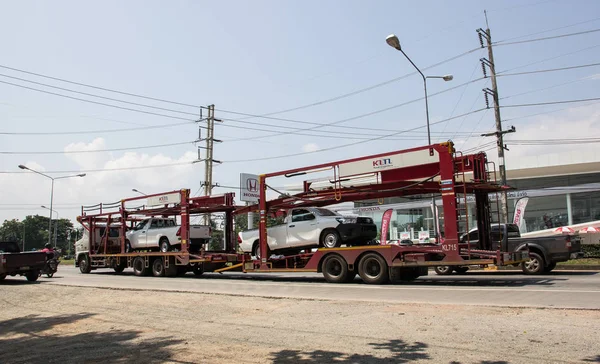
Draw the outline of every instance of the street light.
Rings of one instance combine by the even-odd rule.
[[[134,188],[134,189],[131,190],[134,192],[136,192],[145,196],[146,196],[148,195],[144,193]]]
[[[34,170],[24,165],[19,165],[17,166],[21,169],[28,170],[48,178],[52,180],[51,195],[50,206],[49,211],[50,209],[49,228],[49,241],[47,241],[51,244],[52,221],[53,193],[54,181],[58,179],[62,179],[76,177],[83,177],[87,175],[85,173],[81,174],[65,176],[56,177],[52,177],[50,176]]]
[[[57,231],[58,222],[59,218],[59,215],[57,211],[47,207],[43,205],[41,205],[41,208],[47,209],[51,211],[52,212],[56,213],[56,223],[54,229],[54,248],[56,249]]]
[[[427,127],[428,145],[431,145],[430,126],[428,106],[427,79],[428,78],[440,78],[446,81],[450,81],[453,79],[453,75],[435,76],[425,76],[422,72],[401,48],[399,40],[396,35],[392,34],[386,38],[386,42],[392,47],[400,51],[419,73],[423,79],[425,95],[425,101],[426,115]]]
[[[424,85],[426,114],[427,130],[428,145],[431,145],[430,125],[428,105],[427,80],[429,78],[440,78],[446,81],[450,81],[454,78],[450,74],[442,76],[425,76],[422,72],[408,56],[402,49],[399,40],[397,36],[391,33],[386,39],[387,44],[401,52],[406,58],[409,61],[422,77]],[[434,235],[436,239],[436,242],[440,240],[438,238],[437,223],[437,218],[436,209],[435,198],[436,197],[432,196],[432,205],[433,227]],[[433,151],[430,147],[430,155],[433,156]]]

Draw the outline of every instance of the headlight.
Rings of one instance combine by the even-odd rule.
[[[336,217],[336,220],[341,224],[345,223],[345,219],[341,217]]]

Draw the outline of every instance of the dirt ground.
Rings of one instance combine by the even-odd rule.
[[[297,363],[478,363],[482,364],[523,363],[579,363],[600,362],[600,311],[531,309],[465,306],[401,304],[384,304],[286,299],[273,299],[185,293],[96,289],[24,283],[16,280],[0,283],[0,363]]]

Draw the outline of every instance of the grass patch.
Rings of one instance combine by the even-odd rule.
[[[556,263],[559,265],[600,265],[600,258],[582,258],[584,259],[579,259],[571,260],[564,262]]]
[[[69,260],[61,260],[59,266],[59,267],[62,266],[66,265],[70,266],[74,266],[75,262],[74,258]]]

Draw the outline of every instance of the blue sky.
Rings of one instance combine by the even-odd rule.
[[[487,78],[435,96],[439,92],[482,77],[479,59],[487,56],[485,50],[474,50],[480,45],[475,30],[486,25],[483,10],[487,9],[493,41],[533,39],[600,28],[600,4],[596,1],[527,1],[148,1],[53,1],[0,1],[0,34],[3,55],[1,65],[106,88],[194,105],[216,104],[216,116],[226,120],[217,126],[215,137],[225,141],[215,148],[215,158],[226,162],[215,168],[214,182],[231,186],[239,184],[239,172],[262,173],[426,144],[423,100],[346,122],[305,132],[314,136],[282,134],[264,138],[269,133],[289,131],[290,127],[309,128],[313,125],[239,116],[225,110],[260,115],[316,103],[414,73],[411,63],[384,42],[389,33],[397,34],[406,53],[421,69],[474,49],[469,54],[425,71],[429,75],[454,74],[454,81],[429,80],[431,122],[435,122],[485,107],[481,89],[491,86]],[[21,152],[109,149],[189,142],[198,137],[197,125],[169,126],[182,120],[133,112],[59,97],[0,83],[0,121],[2,132],[75,131],[140,128],[132,132],[28,136],[0,135],[0,151]],[[88,173],[84,179],[57,181],[54,203],[61,216],[74,218],[77,204],[114,201],[131,195],[131,187],[150,193],[189,187],[195,193],[204,174],[202,163],[167,168]],[[191,144],[140,150],[77,154],[0,155],[0,171],[18,171],[18,163],[45,171],[123,168],[190,161],[197,154],[195,145]],[[496,71],[522,72],[596,63],[600,60],[600,33],[594,33],[529,43],[495,47]],[[510,105],[597,97],[598,66],[564,71],[498,78],[501,105]],[[315,123],[329,123],[385,109],[423,96],[422,80],[417,74],[331,102],[271,116]],[[508,139],[539,139],[570,135],[597,136],[598,107],[568,104],[501,109],[506,126],[515,125],[518,131]],[[49,203],[49,182],[39,175],[0,173],[0,186],[4,191],[0,219],[46,213],[36,206]],[[55,81],[0,68],[0,80],[77,97],[194,120],[194,115],[155,110],[75,94],[5,77],[10,76],[107,97],[198,114],[196,108],[146,100]],[[494,128],[493,112],[487,111],[432,126],[433,141],[452,139],[465,148],[490,146],[478,134]],[[424,128],[398,135],[398,140],[377,140],[335,150],[317,151],[358,141],[347,137],[369,138],[418,127]],[[542,147],[513,147],[506,157],[510,169],[510,160],[546,152]],[[263,161],[235,162],[318,150],[314,153]],[[518,117],[560,109],[564,111],[522,119]],[[166,125],[162,128],[143,130],[145,126]]]

